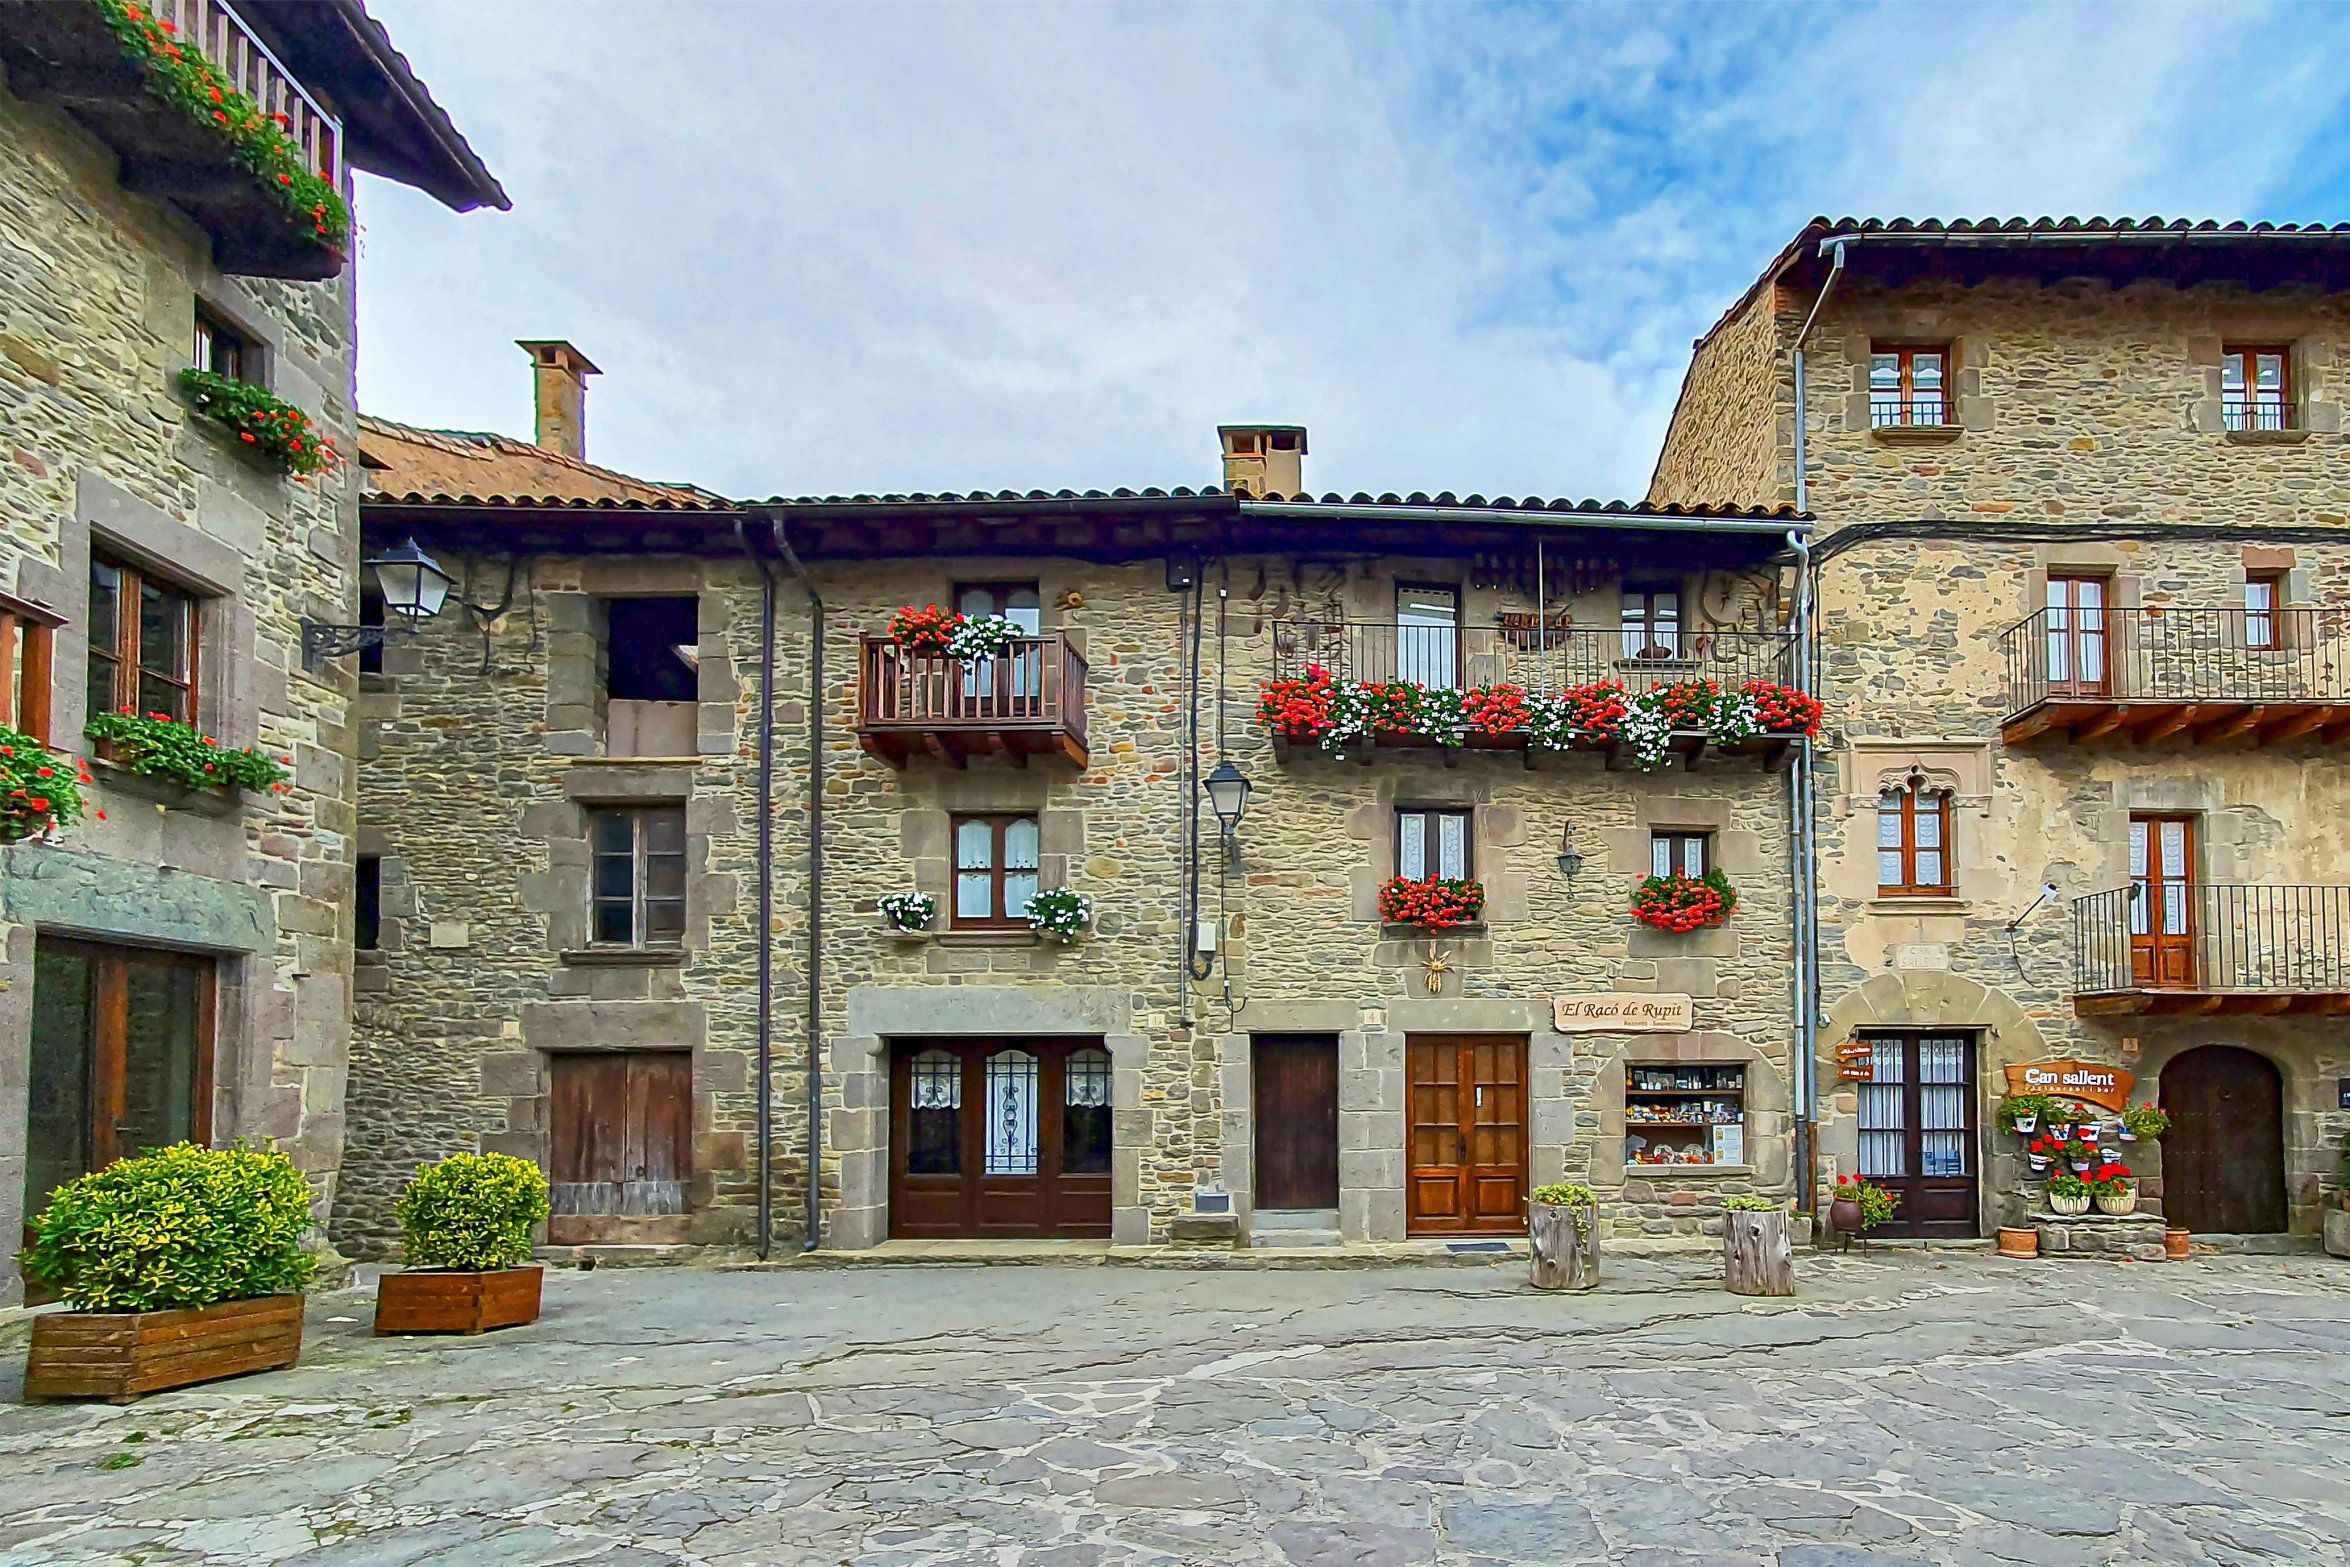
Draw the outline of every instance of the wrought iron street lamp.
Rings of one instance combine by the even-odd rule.
[[[1243,816],[1253,786],[1228,758],[1221,761],[1201,784],[1221,827],[1229,857],[1237,863],[1238,856],[1236,830]]]
[[[304,669],[316,673],[326,661],[382,644],[390,637],[416,635],[422,621],[438,615],[455,580],[411,538],[397,547],[362,561],[362,568],[373,573],[384,605],[384,622],[379,625],[345,625],[301,620]]]

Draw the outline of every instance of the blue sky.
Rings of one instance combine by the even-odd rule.
[[[362,177],[361,395],[368,411],[428,425],[529,432],[528,368],[514,338],[570,337],[605,371],[590,388],[589,455],[621,469],[742,495],[1215,482],[1214,424],[1261,418],[1310,426],[1314,488],[1635,497],[1643,490],[1691,343],[1810,215],[2120,215],[2350,221],[2350,8],[2314,4],[2198,6],[956,6],[378,0],[371,7],[514,197],[514,212],[454,215],[408,189]]]

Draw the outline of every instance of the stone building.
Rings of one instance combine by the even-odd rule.
[[[2122,1145],[2147,1201],[2175,1224],[2214,1232],[2314,1231],[2350,1133],[2350,889],[2342,886],[2344,742],[2350,739],[2350,466],[2341,417],[2350,364],[2350,229],[2049,221],[1988,225],[1819,221],[1807,226],[1697,346],[1648,498],[1809,509],[1819,685],[1829,711],[1816,773],[1818,1181],[1858,1168],[1903,1191],[1903,1228],[1961,1234],[2020,1218],[2040,1190],[1992,1114],[2014,1068],[2078,1059],[2173,1117],[2163,1142]]]
[[[0,479],[0,720],[92,768],[87,819],[64,834],[0,850],[0,1247],[0,1305],[21,1298],[15,1255],[23,1222],[54,1186],[119,1153],[178,1139],[278,1138],[331,1204],[341,1147],[349,1007],[355,680],[347,664],[305,668],[303,621],[352,622],[358,609],[358,486],[347,472],[298,483],[264,463],[177,392],[177,373],[195,367],[267,389],[348,452],[354,432],[354,282],[345,232],[285,199],[295,179],[259,175],[222,132],[164,96],[113,24],[137,19],[121,4],[0,4]],[[355,167],[420,188],[460,211],[506,199],[378,27],[354,4],[230,8],[216,0],[163,0],[152,47],[203,56],[282,125],[288,166],[347,199]],[[176,789],[133,773],[83,735],[88,714],[129,704],[189,722],[228,745],[291,760],[289,790],[276,795]]]
[[[832,497],[736,505],[587,466],[578,439],[585,357],[542,342],[538,444],[368,423],[368,547],[414,540],[447,567],[463,605],[386,647],[362,709],[361,868],[376,915],[363,941],[350,1148],[335,1234],[353,1252],[385,1250],[396,1189],[420,1160],[478,1145],[544,1160],[556,1186],[555,1244],[756,1244],[762,1189],[783,1242],[865,1248],[894,1236],[1046,1236],[1293,1245],[1519,1231],[1530,1185],[1587,1180],[1628,1230],[1694,1233],[1727,1193],[1789,1190],[1787,736],[1664,724],[1642,771],[1632,743],[1531,746],[1513,719],[1467,738],[1443,725],[1457,694],[1778,680],[1790,667],[1778,592],[1791,512],[1304,493],[1301,428],[1225,427],[1223,484],[1114,493]],[[1322,668],[1339,686],[1406,681],[1435,718],[1371,739],[1269,731],[1259,693]],[[1668,935],[1632,921],[1633,891],[1660,861],[1724,873],[1743,901],[1719,929]],[[1003,617],[1010,640],[966,661],[891,635],[895,613],[932,604]],[[1382,920],[1381,887],[1397,875],[1480,882],[1476,917],[1438,930]],[[1059,888],[1091,900],[1091,931],[1066,943],[1032,929],[1031,898]],[[1202,787],[1221,762],[1252,786],[1228,837]],[[928,928],[898,931],[878,906],[901,892],[933,900]]]

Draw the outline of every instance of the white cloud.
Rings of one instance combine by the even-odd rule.
[[[379,0],[378,15],[515,197],[515,213],[454,216],[405,188],[364,182],[362,393],[371,411],[430,424],[528,430],[528,376],[514,337],[570,336],[607,371],[590,394],[591,455],[621,468],[741,494],[1212,482],[1215,422],[1258,417],[1309,424],[1318,488],[1638,495],[1689,344],[1811,212],[2255,214],[2270,195],[2307,195],[2304,160],[2340,127],[2344,82],[2335,14],[2176,7],[1410,11],[1276,7],[555,6]]]

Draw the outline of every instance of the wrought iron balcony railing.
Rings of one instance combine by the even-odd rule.
[[[2001,637],[2008,689],[2003,729],[2010,744],[2052,731],[2083,740],[2109,735],[2146,741],[2187,733],[2206,741],[2242,739],[2271,744],[2350,728],[2350,645],[2339,610],[2149,607],[2136,609],[2048,609],[2011,626]]]
[[[918,749],[960,768],[971,755],[1004,754],[1022,766],[1030,755],[1058,755],[1080,767],[1087,765],[1087,661],[1059,633],[1013,639],[995,656],[970,662],[911,653],[888,637],[867,635],[861,645],[858,731],[865,750],[900,768]]]
[[[1948,400],[1940,396],[1906,399],[1872,396],[1870,404],[1871,428],[1910,427],[1936,428],[1950,425]]]
[[[1536,627],[1472,628],[1438,625],[1290,620],[1273,623],[1270,633],[1274,679],[1301,679],[1318,666],[1341,684],[1398,681],[1448,689],[1514,684],[1531,692],[1551,692],[1613,679],[1635,693],[1690,679],[1709,679],[1732,691],[1755,679],[1790,685],[1795,677],[1793,641],[1783,634],[1743,631],[1541,629]]]
[[[2265,1012],[2350,1010],[2350,886],[2265,886],[2177,883],[2139,884],[2077,899],[2073,902],[2074,988],[2080,1009],[2089,1012]]]
[[[2298,428],[2296,406],[2279,395],[2250,395],[2240,392],[2224,392],[2222,400],[2223,421],[2227,431],[2283,431]]]

